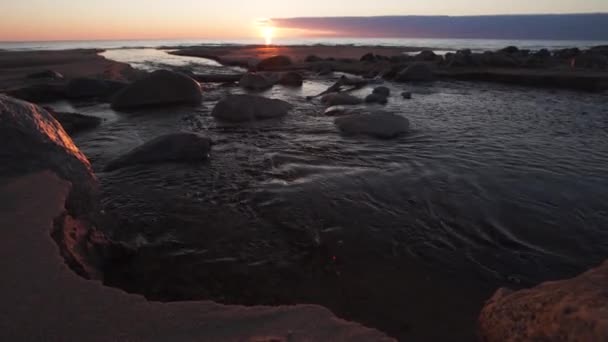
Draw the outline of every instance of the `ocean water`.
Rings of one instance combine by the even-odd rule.
[[[105,229],[116,239],[138,248],[138,254],[129,263],[114,265],[106,270],[106,284],[162,301],[204,299],[248,305],[310,303],[325,305],[340,316],[370,325],[407,341],[473,341],[477,315],[484,301],[500,286],[517,288],[576,275],[608,258],[608,94],[530,88],[477,82],[444,81],[419,85],[383,82],[393,93],[387,106],[370,105],[362,110],[384,110],[408,117],[413,128],[409,134],[390,141],[340,135],[321,102],[305,100],[330,86],[341,74],[325,77],[307,74],[303,88],[275,87],[259,95],[287,100],[295,108],[286,118],[245,124],[229,124],[217,121],[210,114],[217,101],[227,95],[245,92],[237,87],[203,84],[204,100],[200,106],[147,109],[130,112],[113,111],[107,104],[84,102],[61,102],[50,104],[57,109],[97,116],[106,119],[98,129],[75,136],[75,141],[89,158],[102,184],[102,201],[110,223]],[[165,164],[130,167],[112,172],[102,172],[107,162],[157,136],[179,131],[195,132],[211,137],[215,143],[210,160],[201,164]],[[103,55],[148,71],[163,68],[190,68],[198,72],[235,72],[206,59],[173,56],[159,50],[149,48],[109,50]],[[404,100],[398,95],[405,90],[413,92],[413,100]],[[353,93],[365,97],[375,84]],[[435,46],[449,49],[445,42]],[[501,47],[507,42],[494,42]]]
[[[477,51],[494,50],[513,45],[524,49],[537,50],[542,48],[555,49],[574,47],[585,48],[600,45],[608,45],[608,41],[579,41],[557,40],[503,40],[481,39],[421,39],[413,38],[409,39],[399,38],[311,38],[289,39],[276,38],[273,44],[286,45],[313,45],[317,44],[332,45],[342,45],[347,44],[358,45],[401,46],[427,48],[438,50],[455,50],[463,48],[469,48]],[[264,44],[263,39],[217,40],[183,39],[181,40],[119,40],[97,41],[64,41],[42,42],[0,42],[0,49],[9,50],[55,50],[89,48],[108,49],[133,48],[154,48],[162,46],[220,45],[231,44],[241,45],[246,44]]]

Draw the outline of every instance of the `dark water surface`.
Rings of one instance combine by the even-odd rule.
[[[115,238],[141,248],[135,259],[108,272],[108,283],[159,300],[211,299],[227,303],[253,304],[316,303],[330,308],[339,316],[361,322],[406,340],[465,340],[475,338],[475,320],[484,301],[499,286],[519,287],[574,275],[608,258],[608,95],[533,89],[482,83],[443,82],[422,86],[385,83],[394,93],[385,109],[411,119],[412,133],[391,141],[339,136],[331,118],[322,116],[323,105],[303,99],[324,90],[333,80],[312,77],[301,90],[279,87],[262,94],[294,103],[296,109],[284,119],[237,125],[219,123],[209,115],[215,103],[226,94],[243,92],[239,88],[205,86],[205,101],[199,108],[172,108],[126,113],[113,112],[107,105],[57,103],[56,107],[107,118],[99,129],[76,136],[75,141],[90,159],[102,183],[105,211],[118,222],[108,229]],[[100,172],[111,159],[159,135],[181,131],[200,132],[216,142],[209,161],[198,165],[170,164],[132,167],[109,173]],[[399,95],[404,90],[413,91],[413,100],[402,100]],[[357,92],[364,96],[370,88]]]

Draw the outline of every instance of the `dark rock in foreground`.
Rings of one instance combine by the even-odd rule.
[[[366,103],[370,103],[387,104],[388,100],[387,96],[385,96],[381,94],[374,93],[369,95],[365,98],[365,101]]]
[[[81,99],[94,98],[107,99],[121,90],[128,86],[128,84],[123,82],[89,78],[76,78],[69,82],[66,88],[65,94],[68,99]]]
[[[432,81],[435,79],[435,75],[429,66],[425,63],[414,63],[396,75],[395,81],[400,82],[421,82]]]
[[[296,72],[287,72],[282,74],[278,82],[278,83],[282,85],[295,87],[299,87],[303,85],[303,77],[300,73]]]
[[[61,125],[68,134],[72,135],[79,132],[95,128],[100,125],[103,121],[102,119],[97,117],[84,115],[76,113],[57,112],[49,108],[45,108]]]
[[[191,133],[177,133],[159,137],[147,142],[124,155],[112,161],[105,167],[104,171],[112,171],[129,166],[140,164],[147,164],[169,162],[199,162],[207,159],[211,149],[212,143],[210,139]]]
[[[19,99],[36,103],[40,103],[49,102],[60,100],[65,98],[65,86],[60,84],[35,84],[16,89],[9,90],[5,92],[11,96]]]
[[[334,122],[343,134],[350,135],[365,135],[385,139],[393,138],[405,133],[409,130],[409,120],[399,115],[385,112],[374,112],[376,113],[354,114],[337,118]]]
[[[267,73],[254,73],[250,72],[243,75],[239,81],[239,85],[244,88],[249,90],[260,91],[268,89],[273,87],[279,80],[278,76],[273,74]]]
[[[481,313],[479,321],[481,339],[486,342],[521,341],[608,341],[608,293],[607,289],[608,279],[608,261],[601,266],[572,279],[545,283],[531,289],[513,292],[505,289],[500,289],[486,304]]]
[[[258,63],[257,70],[263,71],[266,70],[271,70],[284,67],[291,66],[293,63],[291,59],[287,56],[278,55],[280,56],[269,57],[265,59]]]
[[[390,90],[388,87],[382,86],[378,86],[380,87],[376,87],[373,91],[373,94],[378,94],[383,96],[386,97],[390,96]]]
[[[190,105],[197,105],[201,103],[202,99],[202,94],[200,86],[195,80],[183,74],[173,72],[165,70],[160,70],[154,72],[130,85],[118,93],[114,98],[112,102],[112,107],[116,109],[129,109],[150,106],[173,105],[183,104]]]
[[[355,96],[343,93],[331,93],[322,97],[321,101],[326,105],[330,106],[347,105],[357,105],[363,103],[363,100]]]
[[[213,116],[218,119],[231,122],[244,122],[262,119],[268,119],[281,117],[287,115],[292,105],[284,101],[276,99],[271,99],[263,97],[251,95],[231,95],[218,102],[212,112]]]

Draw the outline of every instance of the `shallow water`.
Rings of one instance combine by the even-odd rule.
[[[243,92],[239,88],[206,86],[204,103],[198,108],[170,108],[127,113],[114,112],[107,105],[56,103],[56,107],[106,118],[100,129],[75,136],[76,142],[90,159],[103,185],[105,211],[118,222],[108,230],[117,238],[142,248],[131,265],[118,266],[109,276],[111,284],[161,300],[208,298],[231,303],[258,304],[306,302],[325,304],[341,316],[381,328],[397,337],[424,340],[430,337],[448,339],[472,338],[473,325],[455,328],[444,335],[423,328],[425,318],[442,317],[457,326],[473,322],[482,302],[498,286],[518,287],[573,275],[608,258],[608,105],[608,95],[463,82],[443,82],[422,86],[386,83],[393,93],[387,106],[377,108],[405,115],[412,123],[412,133],[391,141],[341,136],[319,102],[304,100],[329,86],[333,81],[310,76],[302,89],[276,87],[262,95],[283,99],[296,105],[291,114],[283,119],[238,125],[219,123],[209,115],[215,103],[226,94]],[[190,131],[208,135],[215,143],[210,161],[197,165],[170,164],[132,167],[109,173],[100,172],[108,161],[152,138],[175,131]],[[178,66],[156,54],[143,68],[153,68],[163,63]],[[212,62],[203,62],[198,71],[218,69]],[[398,95],[404,90],[413,91],[413,100],[404,100]],[[363,96],[372,90],[367,88],[354,93]]]

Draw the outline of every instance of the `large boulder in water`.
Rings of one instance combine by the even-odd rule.
[[[43,108],[46,110],[59,122],[66,132],[70,135],[83,131],[88,130],[95,128],[101,124],[103,120],[100,118],[92,116],[84,115],[78,113],[60,112],[55,111],[50,108]]]
[[[264,70],[270,70],[277,69],[289,66],[291,66],[293,63],[291,59],[287,56],[280,55],[276,56],[270,57],[263,60],[257,64],[257,70],[263,71]]]
[[[403,70],[396,75],[395,80],[399,82],[419,82],[434,81],[435,77],[433,72],[429,65],[425,63],[414,63]]]
[[[349,105],[357,105],[363,103],[362,99],[355,96],[343,93],[331,93],[322,97],[321,101],[326,105],[332,107],[330,106]]]
[[[202,94],[200,86],[195,80],[183,74],[165,70],[160,70],[152,73],[128,86],[117,94],[112,101],[112,107],[116,109],[128,109],[147,106],[152,106],[182,104],[195,105],[200,104],[202,100]]]
[[[210,139],[193,133],[177,133],[163,136],[154,139],[142,145],[112,161],[105,167],[104,171],[111,171],[125,167],[140,164],[146,164],[170,162],[199,162],[207,159],[211,149],[212,143]]]
[[[263,97],[251,95],[231,95],[218,102],[212,112],[213,117],[221,120],[233,122],[241,122],[252,121],[258,119],[270,119],[285,116],[292,109],[292,105],[284,101],[276,99],[271,99]]]
[[[377,112],[373,113],[368,113],[354,114],[337,118],[334,122],[343,134],[348,135],[366,135],[378,138],[387,139],[393,138],[405,133],[409,130],[409,120],[399,115],[385,112]]]
[[[479,321],[479,333],[482,340],[487,342],[502,341],[608,341],[608,261],[601,266],[572,279],[544,283],[534,288],[515,292],[504,289],[500,289],[485,305],[481,313]]]
[[[271,88],[279,81],[279,77],[275,75],[267,73],[254,73],[250,72],[243,75],[239,81],[239,85],[244,88],[250,90],[258,91],[265,90]]]
[[[280,78],[278,82],[278,83],[282,85],[295,87],[299,87],[303,85],[304,78],[303,78],[302,74],[301,74],[297,72],[288,72],[281,74]]]
[[[97,182],[93,174],[90,163],[76,146],[70,137],[52,115],[42,108],[30,103],[26,102],[4,95],[0,95],[0,137],[2,137],[2,147],[0,151],[0,176],[5,177],[19,176],[30,173],[45,170],[50,170],[62,178],[72,183],[72,192],[71,197],[78,206],[70,209],[77,211],[89,208],[97,188]]]

